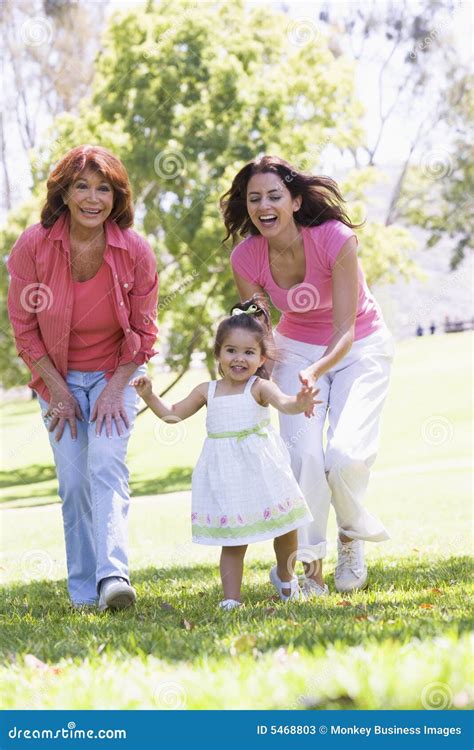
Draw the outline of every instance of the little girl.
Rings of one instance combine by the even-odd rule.
[[[197,543],[222,546],[220,569],[224,599],[219,605],[227,611],[241,605],[240,597],[244,557],[249,543],[273,538],[277,564],[270,572],[270,580],[283,601],[300,598],[298,580],[294,573],[297,544],[297,528],[311,521],[312,517],[290,467],[289,454],[283,441],[270,425],[268,404],[287,414],[304,413],[308,418],[313,415],[318,390],[304,385],[295,396],[288,396],[269,380],[264,365],[270,350],[268,338],[270,327],[269,315],[262,305],[251,300],[234,307],[231,315],[219,324],[213,349],[222,379],[198,385],[184,400],[170,406],[153,393],[150,378],[138,377],[130,382],[145,402],[161,420],[174,421],[187,419],[207,403],[207,438],[193,474],[192,485],[192,525],[193,541]]]

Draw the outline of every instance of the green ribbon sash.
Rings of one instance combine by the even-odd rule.
[[[232,431],[217,433],[208,433],[208,437],[214,439],[236,437],[238,441],[242,440],[251,435],[257,435],[261,437],[268,438],[268,433],[265,428],[270,424],[270,420],[268,419],[253,427],[237,431]]]

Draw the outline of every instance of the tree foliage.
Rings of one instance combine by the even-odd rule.
[[[174,371],[185,372],[195,350],[205,351],[208,367],[212,367],[211,344],[215,322],[235,299],[236,294],[230,271],[229,246],[222,245],[223,226],[218,207],[219,196],[228,188],[235,172],[248,160],[262,153],[276,153],[307,170],[318,171],[322,152],[328,144],[342,151],[355,149],[363,143],[362,107],[355,94],[352,62],[343,56],[334,57],[325,40],[317,36],[302,44],[287,15],[266,8],[246,9],[243,2],[214,4],[164,1],[155,6],[151,2],[143,13],[126,13],[112,20],[97,65],[92,99],[84,104],[78,117],[64,114],[56,119],[49,143],[36,160],[35,176],[38,192],[52,163],[69,148],[81,142],[98,142],[112,147],[129,171],[136,198],[137,216],[156,250],[161,280],[160,322],[168,335],[168,360]],[[411,270],[406,254],[411,238],[406,230],[368,224],[363,231],[362,255],[368,277],[371,282]],[[374,176],[363,171],[350,174],[344,187],[357,218],[364,218],[364,187]]]

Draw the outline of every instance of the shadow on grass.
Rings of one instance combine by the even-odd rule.
[[[16,488],[15,492],[2,491],[1,504],[14,503],[16,507],[28,507],[41,506],[58,502],[57,486],[40,488],[36,487],[34,491],[34,497],[30,497],[27,489],[29,485],[38,484],[56,479],[56,471],[54,466],[42,465],[32,465],[6,472],[0,472],[0,489]],[[192,468],[173,468],[165,475],[147,480],[131,480],[130,484],[131,494],[136,497],[148,495],[161,494],[178,491],[189,490],[191,486]],[[21,497],[18,492],[18,486],[25,486],[25,498]]]
[[[14,654],[31,653],[44,661],[55,662],[65,658],[96,660],[106,651],[125,658],[152,655],[168,662],[228,657],[232,640],[246,633],[255,634],[257,652],[262,653],[291,645],[295,648],[321,654],[330,643],[351,646],[388,641],[404,644],[414,638],[422,640],[439,636],[448,631],[461,633],[471,628],[466,591],[472,566],[469,557],[452,558],[420,562],[408,557],[388,566],[379,561],[370,568],[370,588],[352,595],[332,593],[328,598],[286,604],[273,600],[274,591],[267,581],[268,565],[256,563],[247,566],[243,591],[244,607],[229,613],[217,609],[221,594],[217,568],[210,565],[179,566],[140,569],[132,576],[139,603],[132,609],[114,613],[76,612],[68,604],[65,582],[35,582],[4,587],[0,610],[4,624],[0,644],[0,652],[7,660]]]

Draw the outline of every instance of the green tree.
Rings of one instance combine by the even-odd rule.
[[[472,239],[474,231],[473,212],[474,177],[474,148],[472,138],[472,124],[474,117],[474,75],[467,73],[457,80],[453,71],[454,82],[447,90],[445,100],[445,118],[455,135],[451,150],[435,149],[428,153],[429,158],[421,161],[417,168],[413,167],[408,174],[405,188],[401,196],[401,212],[410,223],[419,225],[430,233],[427,245],[431,247],[438,243],[444,236],[456,240],[451,256],[451,268],[455,270],[465,256],[466,250],[473,247]]]

